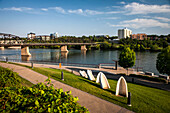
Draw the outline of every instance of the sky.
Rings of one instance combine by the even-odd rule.
[[[33,32],[37,35],[48,35],[55,32],[58,32],[60,36],[68,35],[71,36],[81,36],[86,35],[84,36],[95,35],[102,35],[117,36],[118,29],[122,29],[126,27],[131,30],[132,30],[132,34],[143,33],[150,34],[165,35],[170,34],[170,0],[0,0],[0,33],[8,33],[23,37],[27,37],[27,33]]]

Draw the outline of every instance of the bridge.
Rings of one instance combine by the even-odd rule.
[[[81,46],[81,50],[84,51],[88,50],[87,49],[86,46],[89,45],[96,45],[96,43],[19,43],[17,44],[0,44],[0,49],[4,49],[4,47],[19,46],[21,46],[21,55],[24,56],[31,56],[30,52],[29,51],[29,46],[53,46],[57,45],[61,46],[61,52],[67,53],[68,52],[67,47],[69,45],[80,45]]]

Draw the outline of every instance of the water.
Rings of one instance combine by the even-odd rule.
[[[118,60],[118,59],[120,52],[119,50],[112,50],[114,51],[108,50],[109,51],[103,50],[94,50],[83,52],[80,51],[82,50],[69,50],[69,52],[67,53],[60,53],[60,50],[58,49],[30,49],[31,57],[24,59],[21,56],[21,50],[19,49],[3,49],[5,50],[0,50],[0,58],[8,57],[9,59],[28,60],[44,61],[57,62],[72,63],[91,64],[110,63],[115,63],[111,60]],[[159,74],[159,73],[156,68],[156,61],[158,53],[159,52],[136,52],[136,67],[140,67],[144,70],[142,71],[148,71],[156,73],[154,74]]]

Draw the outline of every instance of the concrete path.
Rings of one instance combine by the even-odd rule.
[[[72,91],[72,95],[75,96],[77,96],[79,99],[78,103],[82,104],[81,105],[86,107],[92,113],[132,113],[132,111],[130,111],[124,108],[109,102],[99,98],[87,93],[80,90],[67,85],[63,83],[57,81],[53,79],[51,79],[51,80],[54,85],[54,87],[61,88],[64,90],[62,91]],[[33,71],[27,68],[11,64],[4,63],[0,63],[0,66],[11,69],[15,72],[16,72],[22,77],[26,79],[35,84],[39,82],[43,82],[49,77],[47,77],[43,75]]]
[[[62,66],[62,69],[64,69],[71,72],[73,71],[74,74],[79,75],[80,75],[79,72],[79,70],[92,70],[95,77],[96,77],[99,71],[104,72],[104,74],[108,77],[106,78],[117,80],[120,78],[120,75],[117,75],[117,73],[124,73],[122,72],[127,71],[119,67],[118,70],[108,69],[102,68],[98,69],[100,68],[92,68],[84,67],[68,66]],[[170,91],[170,84],[163,83],[159,82],[151,81],[135,77],[133,77],[134,78],[134,82],[138,84],[144,85],[146,86],[160,89]],[[34,64],[34,67],[38,67],[53,68],[59,69],[59,66],[58,65],[42,64]],[[132,77],[126,76],[123,77],[125,78],[127,82],[132,82],[132,78]],[[19,63],[22,64],[26,65],[31,66],[31,63]],[[131,70],[131,74],[132,72],[135,73],[136,73],[135,71],[133,72],[133,70],[132,69],[128,69]]]

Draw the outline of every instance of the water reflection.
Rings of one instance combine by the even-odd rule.
[[[23,56],[22,54],[21,59],[23,61],[29,61],[31,57],[32,56]]]
[[[106,51],[100,50],[83,51],[79,50],[69,50],[69,52],[61,52],[60,54],[60,50],[54,49],[30,49],[31,57],[21,57],[21,50],[19,49],[3,49],[5,50],[0,50],[0,58],[8,57],[8,59],[18,59],[24,61],[34,60],[39,61],[45,61],[56,62],[75,63],[93,64],[108,63],[115,63],[111,60],[118,60],[119,55],[121,51],[116,50],[110,51],[112,50],[104,50]],[[158,51],[157,53],[151,52],[136,52],[136,64],[134,64],[138,67],[142,67],[144,71],[149,71],[158,74],[158,72],[156,68],[156,62]]]
[[[61,51],[61,58],[67,59],[68,53],[70,52],[65,51]]]

